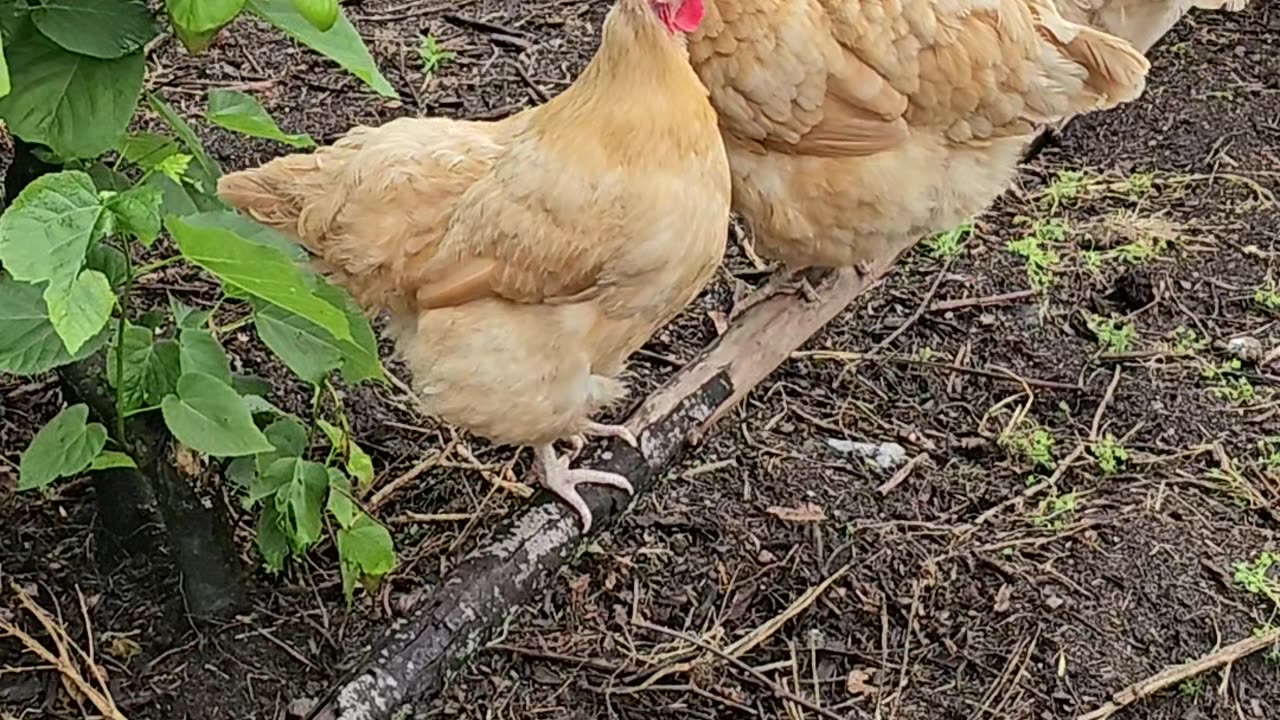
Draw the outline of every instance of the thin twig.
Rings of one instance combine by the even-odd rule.
[[[1107,407],[1113,398],[1121,378],[1122,368],[1118,364],[1115,368],[1112,380],[1107,389],[1103,399],[1096,412],[1093,419],[1089,436],[1089,442],[1095,442],[1098,440],[1098,435],[1103,417]]]
[[[1274,628],[1268,631],[1252,636],[1220,649],[1189,663],[1167,667],[1158,673],[1113,693],[1111,701],[1095,710],[1079,716],[1076,720],[1104,720],[1125,707],[1200,674],[1234,662],[1280,641],[1280,628]]]
[[[886,482],[876,488],[876,492],[882,496],[886,495],[901,484],[909,477],[915,466],[928,457],[927,453],[919,453],[913,457]]]
[[[1008,382],[1013,382],[1043,389],[1071,391],[1079,392],[1085,390],[1080,385],[1040,379],[1020,377],[1008,371],[1000,372],[922,360],[904,356],[884,355],[827,350],[797,351],[790,354],[791,359],[837,360],[847,362],[878,361],[921,366]]]
[[[890,345],[907,330],[916,323],[929,307],[941,284],[946,277],[952,261],[948,259],[944,265],[938,272],[936,277],[929,290],[912,315],[887,337],[872,348],[871,353],[879,352]]]
[[[983,307],[1017,301],[1036,296],[1036,291],[1029,289],[981,297],[956,299],[936,302],[929,308],[929,312],[942,312],[951,311],[973,307]]]

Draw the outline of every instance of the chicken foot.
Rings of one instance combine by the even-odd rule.
[[[775,296],[785,294],[794,294],[803,295],[808,302],[821,302],[821,298],[811,284],[807,275],[808,268],[794,269],[778,268],[765,283],[734,304],[729,316],[730,322],[751,308]]]
[[[571,456],[558,456],[551,444],[535,447],[535,457],[542,470],[541,481],[542,485],[572,507],[582,520],[584,535],[591,527],[593,518],[589,508],[577,489],[577,485],[588,484],[603,485],[619,489],[629,494],[633,494],[634,490],[629,480],[620,474],[588,469],[569,469]],[[617,426],[598,426],[608,428]]]
[[[586,436],[601,437],[614,437],[619,438],[633,447],[639,448],[639,443],[633,432],[626,425],[612,425],[588,421],[582,432],[570,436],[565,440],[571,445],[570,459],[575,458],[586,445]]]

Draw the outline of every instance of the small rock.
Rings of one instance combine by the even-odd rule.
[[[1263,350],[1261,342],[1256,338],[1249,336],[1240,336],[1231,339],[1227,342],[1226,347],[1227,352],[1244,362],[1253,363],[1261,359]]]
[[[286,706],[286,717],[291,718],[299,718],[306,717],[316,705],[315,699],[306,697],[301,697],[293,700]]]
[[[1046,599],[1045,603],[1048,608],[1052,610],[1056,610],[1066,603],[1062,598],[1055,596],[1051,596]]]
[[[778,559],[776,555],[767,549],[761,549],[757,556],[757,561],[762,565],[768,565],[778,561]]]
[[[906,461],[906,451],[901,445],[891,442],[881,444],[856,442],[840,439],[827,439],[827,444],[833,449],[843,454],[859,456],[883,470],[891,470]]]

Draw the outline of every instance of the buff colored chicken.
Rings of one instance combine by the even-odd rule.
[[[581,444],[584,433],[636,440],[626,427],[597,424],[589,418],[625,392],[618,377],[628,356],[693,299],[715,273],[727,238],[731,187],[727,159],[707,92],[689,65],[684,36],[696,28],[703,14],[702,0],[619,0],[604,24],[601,47],[577,81],[553,100],[499,122],[467,122],[444,119],[399,119],[377,128],[361,127],[312,155],[291,155],[220,179],[219,194],[233,206],[290,235],[316,257],[316,265],[372,311],[386,308],[397,344],[414,376],[414,385],[432,414],[499,443],[534,446],[543,485],[573,506],[588,529],[593,518],[576,487],[587,482],[632,491],[621,475],[569,467],[569,459],[553,450],[557,439]]]
[[[1071,21],[1098,29],[1129,41],[1141,52],[1146,53],[1184,16],[1192,9],[1240,11],[1248,5],[1249,0],[1056,0],[1056,5],[1063,16]]]
[[[951,228],[989,206],[1012,181],[1024,148],[1040,127],[1067,116],[1131,101],[1143,91],[1148,63],[1131,45],[1110,35],[1064,20],[1048,0],[713,0],[700,29],[689,38],[690,57],[719,114],[732,169],[734,205],[752,228],[758,252],[786,267],[739,309],[782,289],[795,290],[795,271],[808,267],[863,267],[874,260],[895,257],[922,236]]]

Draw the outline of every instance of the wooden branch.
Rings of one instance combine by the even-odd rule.
[[[570,509],[543,493],[525,510],[497,533],[494,542],[473,552],[445,578],[432,598],[415,616],[392,631],[359,672],[330,694],[309,716],[311,720],[389,720],[407,704],[441,689],[449,672],[482,646],[485,637],[506,619],[511,609],[534,599],[573,554],[581,538],[578,522]],[[814,286],[822,301],[813,303],[794,295],[777,295],[751,308],[730,325],[727,331],[648,399],[626,421],[641,442],[639,451],[615,439],[587,456],[582,466],[624,474],[634,483],[637,497],[650,490],[670,465],[714,423],[837,314],[879,281],[898,258],[885,258],[865,276],[852,269],[826,272]],[[589,487],[582,492],[593,514],[595,531],[609,527],[627,507],[627,497],[613,490]]]
[[[1256,634],[1188,663],[1170,666],[1156,674],[1113,693],[1111,701],[1091,712],[1079,716],[1076,720],[1104,720],[1127,706],[1198,675],[1239,660],[1253,653],[1280,642],[1280,628]]]

